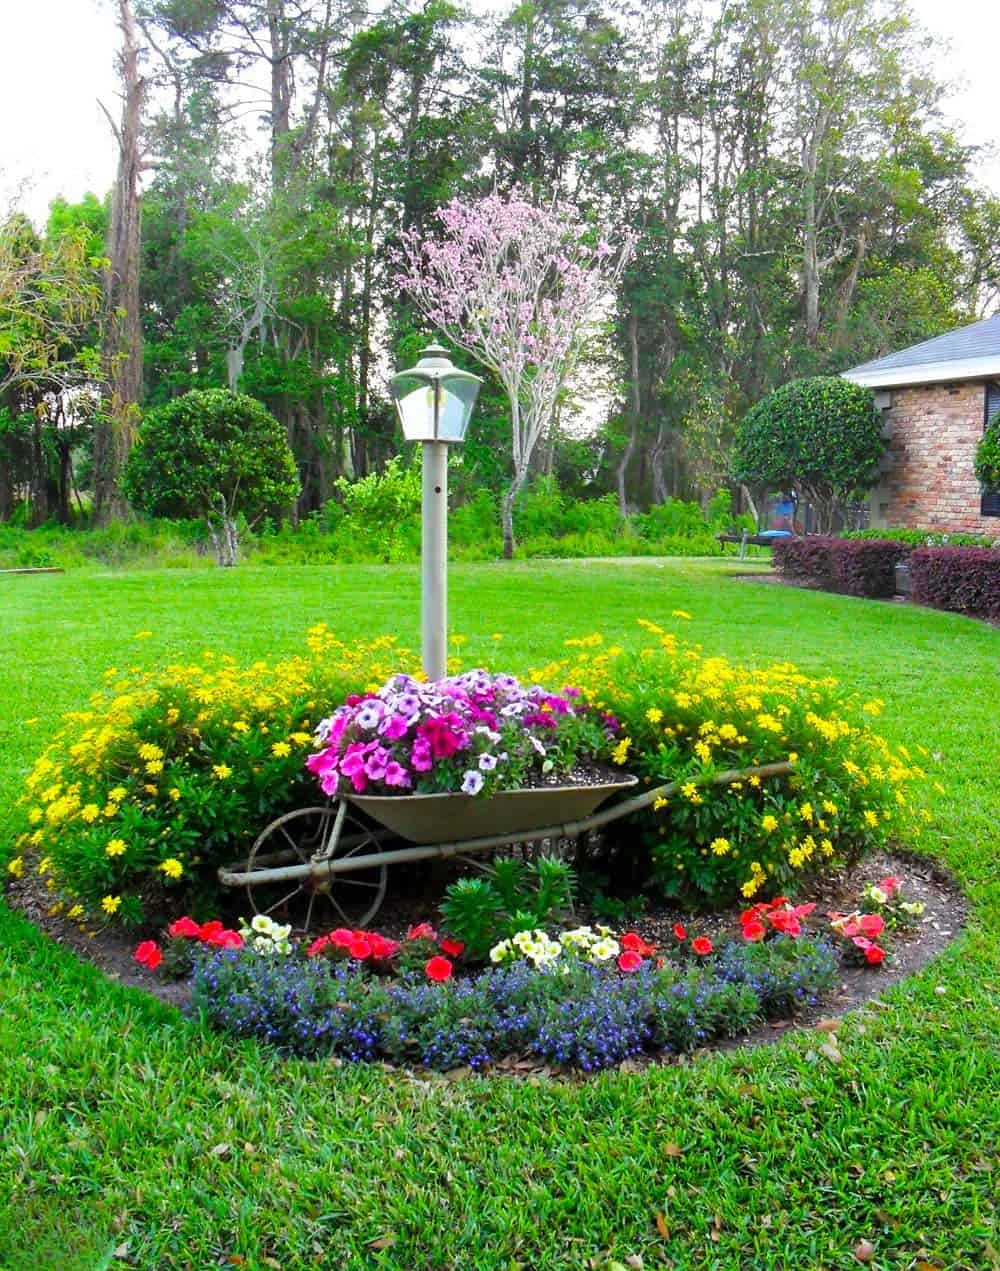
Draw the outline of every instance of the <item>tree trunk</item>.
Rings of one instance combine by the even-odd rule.
[[[516,470],[502,501],[502,515],[503,559],[508,560],[513,559],[515,544],[513,521],[513,511],[515,499],[522,488],[527,476],[527,468]]]
[[[628,333],[630,345],[631,389],[631,427],[629,440],[618,464],[616,473],[619,501],[619,511],[623,519],[628,517],[628,508],[626,482],[627,470],[636,447],[641,403],[639,376],[639,364],[637,315],[633,312],[630,316],[628,324]]]
[[[102,353],[108,392],[102,418],[94,430],[94,519],[98,525],[125,514],[128,508],[117,486],[120,473],[128,456],[137,422],[142,387],[143,353],[139,282],[141,240],[139,186],[142,159],[140,129],[146,83],[139,73],[136,23],[131,0],[119,0],[119,24],[124,38],[119,68],[125,93],[120,126],[115,130],[118,143],[118,169],[113,193],[106,248],[109,263],[105,273],[105,324]]]

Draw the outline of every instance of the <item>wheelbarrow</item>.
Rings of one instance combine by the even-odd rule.
[[[245,861],[218,869],[218,878],[225,887],[245,889],[254,912],[293,918],[293,925],[303,932],[332,923],[364,929],[378,913],[386,893],[389,866],[435,859],[468,859],[503,848],[547,840],[573,840],[672,797],[689,778],[660,785],[600,808],[608,799],[637,786],[639,778],[629,773],[609,773],[610,779],[600,784],[544,787],[504,791],[484,799],[459,793],[369,796],[347,792],[324,805],[296,809],[272,821],[257,838]],[[794,767],[787,761],[693,777],[695,785],[724,785],[754,777],[764,778],[787,775]]]

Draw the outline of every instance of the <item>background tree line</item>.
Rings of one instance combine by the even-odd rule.
[[[758,398],[790,378],[840,369],[972,319],[993,303],[1000,280],[1000,200],[975,185],[975,153],[943,123],[932,51],[897,0],[653,0],[638,7],[594,0],[536,0],[487,16],[444,0],[363,6],[356,0],[134,0],[119,0],[123,110],[113,124],[120,157],[115,188],[105,201],[56,202],[41,234],[14,214],[0,233],[0,274],[22,279],[0,290],[0,518],[28,499],[31,519],[68,519],[74,503],[106,521],[123,510],[116,481],[141,411],[195,388],[236,387],[262,401],[284,426],[301,477],[300,516],[323,507],[351,479],[379,471],[403,448],[384,389],[388,370],[413,360],[428,334],[394,280],[393,254],[406,230],[433,231],[432,211],[448,198],[520,187],[536,199],[571,198],[586,214],[637,233],[637,250],[608,306],[605,347],[563,403],[534,463],[573,493],[615,494],[623,512],[674,497],[706,499],[727,479],[733,426]],[[461,462],[465,486],[499,490],[509,466],[510,438],[500,385],[487,381]],[[32,352],[39,307],[58,335]],[[29,275],[44,284],[31,318]]]

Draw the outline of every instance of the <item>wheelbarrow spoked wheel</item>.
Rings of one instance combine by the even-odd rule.
[[[298,809],[274,821],[262,832],[250,851],[245,871],[253,877],[245,883],[252,911],[286,922],[302,932],[339,926],[357,929],[366,927],[382,905],[386,889],[387,869],[385,865],[331,874],[321,864],[379,851],[379,838],[338,800],[328,806]],[[303,869],[300,876],[274,878],[273,873],[287,871],[289,867]]]

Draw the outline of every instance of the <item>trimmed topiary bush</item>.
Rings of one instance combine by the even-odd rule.
[[[984,548],[942,547],[917,549],[908,556],[914,599],[922,604],[996,621],[1000,620],[1000,555],[994,550]]]
[[[122,489],[133,506],[153,516],[204,519],[221,565],[235,565],[238,555],[238,520],[241,516],[251,523],[264,517],[280,515],[297,497],[301,488],[293,456],[282,426],[256,398],[222,389],[189,392],[147,415],[130,454],[122,479]]]
[[[895,565],[908,554],[906,545],[896,541],[872,539],[865,540],[847,539],[830,536],[808,536],[775,541],[773,548],[774,566],[787,577],[813,582],[826,589],[860,597],[875,598],[891,598],[895,593]]]
[[[736,480],[754,486],[797,491],[800,499],[814,505],[821,532],[832,529],[841,504],[876,484],[880,459],[886,444],[881,435],[881,424],[870,392],[837,376],[819,376],[790,382],[772,393],[748,412],[737,430],[733,453],[733,474]]]

